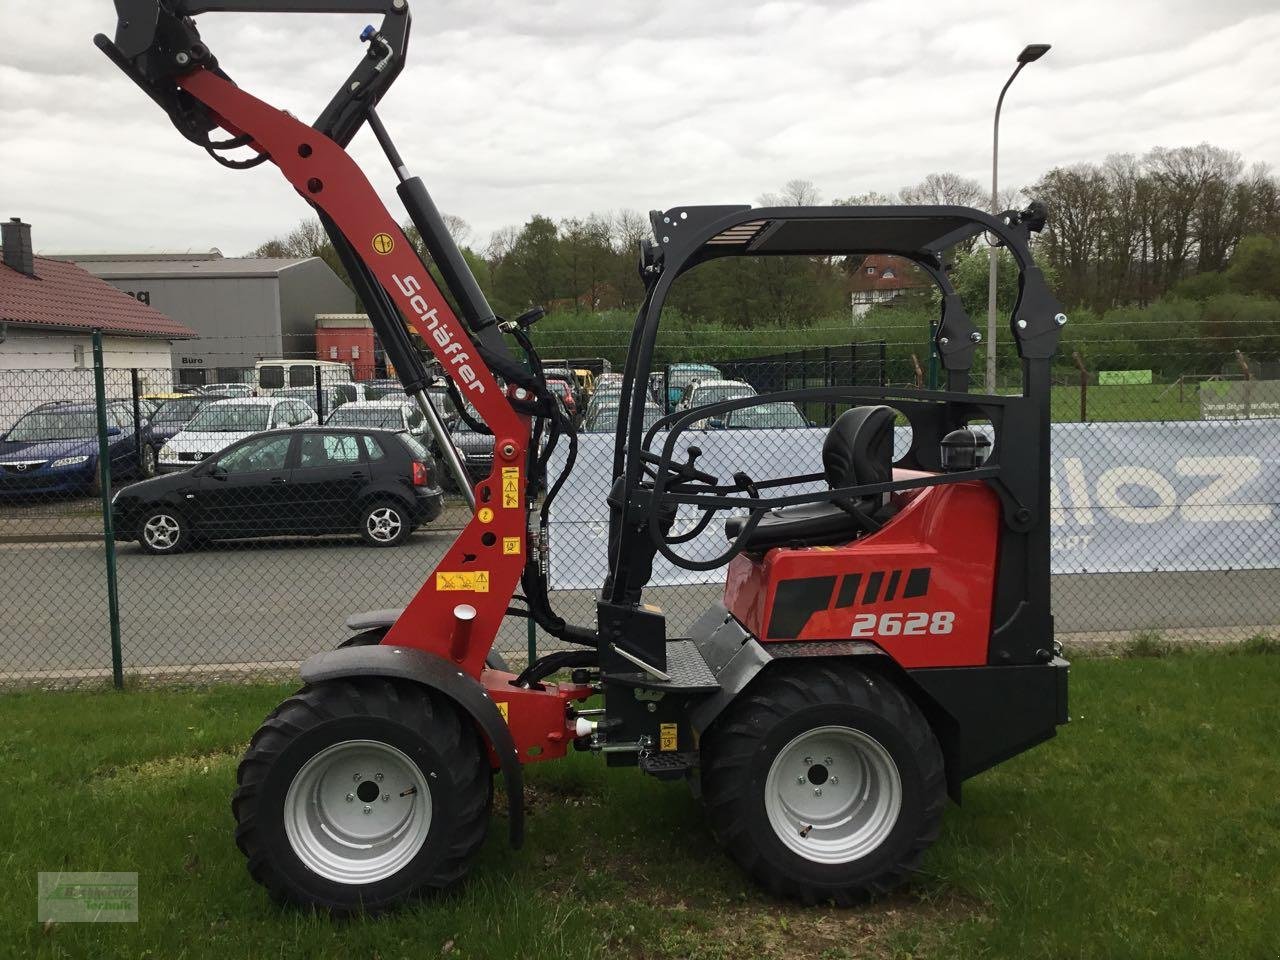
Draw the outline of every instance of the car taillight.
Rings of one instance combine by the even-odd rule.
[[[412,461],[412,484],[415,486],[430,486],[430,472],[427,464],[421,461]]]

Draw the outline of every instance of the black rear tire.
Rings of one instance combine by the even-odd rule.
[[[376,547],[392,547],[400,545],[408,539],[410,532],[409,510],[399,500],[384,498],[365,504],[360,513],[360,534],[366,544]]]
[[[492,794],[492,774],[485,746],[474,725],[446,698],[417,684],[385,678],[352,678],[309,685],[281,704],[257,730],[238,769],[231,809],[237,822],[236,842],[248,860],[249,872],[277,902],[311,906],[334,914],[375,913],[420,892],[445,888],[463,879],[487,832]],[[392,747],[420,770],[429,793],[429,825],[420,848],[394,873],[367,883],[342,882],[320,875],[302,860],[285,827],[290,786],[311,760],[334,747],[363,742]],[[344,809],[355,815],[354,828],[359,829],[360,801]],[[393,791],[387,795],[398,802],[403,795]]]
[[[701,744],[702,791],[713,833],[750,875],[774,894],[813,903],[828,900],[844,905],[889,892],[917,869],[925,850],[937,838],[946,797],[943,755],[928,722],[912,701],[891,681],[848,664],[811,662],[773,668],[755,683],[708,731]],[[853,742],[866,742],[896,770],[896,817],[884,816],[884,835],[845,860],[816,848],[801,827],[798,841],[779,832],[780,811],[789,809],[788,791],[812,791],[838,771],[823,766],[826,757],[815,757],[811,774],[805,757],[795,771],[788,767],[768,789],[770,769],[791,759],[792,745],[834,729]],[[855,765],[848,775],[854,784],[866,784],[874,776],[871,765]],[[864,786],[855,786],[850,811],[872,794]],[[838,790],[827,784],[828,803],[843,802],[830,799]]]

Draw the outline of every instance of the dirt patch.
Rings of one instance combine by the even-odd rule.
[[[678,902],[667,910],[666,925],[657,938],[659,942],[638,946],[623,939],[618,945],[643,958],[680,958],[690,960],[736,960],[747,957],[781,960],[852,960],[917,955],[946,939],[946,933],[959,924],[983,916],[979,905],[956,894],[922,896],[909,890],[871,904],[847,908],[782,904],[763,900],[699,910]]]

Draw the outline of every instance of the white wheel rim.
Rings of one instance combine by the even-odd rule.
[[[426,776],[408,756],[390,744],[369,740],[351,740],[332,745],[309,759],[293,778],[285,799],[284,821],[286,835],[293,851],[307,868],[328,880],[348,885],[369,884],[390,877],[405,867],[421,851],[432,822],[432,800]]]
[[[884,746],[862,731],[850,727],[833,725],[814,728],[795,737],[774,757],[765,782],[765,806],[770,825],[784,845],[809,861],[826,864],[843,864],[865,857],[884,842],[898,819],[902,804],[902,787],[898,768]]]
[[[143,534],[149,546],[157,550],[168,550],[173,548],[178,541],[181,529],[179,523],[173,516],[162,513],[158,513],[151,516],[146,522],[143,529]]]
[[[397,510],[387,507],[381,507],[371,511],[367,517],[366,527],[369,534],[373,539],[384,542],[393,541],[398,535],[402,526],[402,522]]]

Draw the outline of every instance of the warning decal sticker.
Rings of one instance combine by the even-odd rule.
[[[502,471],[502,507],[507,508],[519,508],[519,481],[520,469],[516,466],[503,466]]]
[[[660,751],[673,751],[677,750],[677,723],[662,723],[659,728],[660,732],[660,742],[659,747]]]
[[[521,551],[520,537],[503,537],[503,555],[519,555]]]
[[[436,590],[443,592],[462,591],[484,593],[489,592],[489,573],[486,569],[477,571],[447,572],[437,572],[436,577]]]

